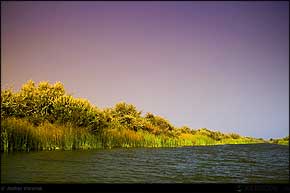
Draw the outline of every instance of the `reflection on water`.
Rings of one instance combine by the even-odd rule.
[[[1,154],[1,182],[4,183],[287,183],[289,178],[289,150],[288,146],[284,146],[271,144],[257,144],[255,145],[226,145],[203,147],[160,148],[139,148],[83,151],[65,151],[43,152],[17,153]]]

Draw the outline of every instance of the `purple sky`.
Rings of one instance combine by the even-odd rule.
[[[168,119],[176,126],[188,125],[192,128],[204,127],[225,132],[235,132],[248,136],[268,138],[284,137],[289,134],[289,2],[119,2],[6,2],[1,1],[1,89],[13,84],[16,90],[29,79],[36,81],[47,80],[53,83],[57,81],[63,82],[67,90],[75,96],[89,99],[92,103],[101,108],[111,106],[121,101],[131,103],[144,112],[152,112]]]

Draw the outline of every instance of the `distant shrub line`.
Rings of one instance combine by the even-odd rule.
[[[272,139],[271,137],[270,142],[270,143],[284,145],[289,145],[289,136],[279,139]]]
[[[201,145],[229,144],[244,143],[262,143],[266,141],[247,137],[243,137],[237,134],[226,134],[205,129],[193,130],[185,126],[178,128],[174,127],[170,122],[162,117],[149,113],[143,116],[140,110],[139,112],[134,105],[121,102],[110,108],[101,109],[91,104],[88,100],[80,98],[75,98],[66,92],[62,83],[58,82],[54,84],[45,81],[41,82],[37,85],[31,80],[22,86],[19,92],[13,92],[12,88],[1,91],[1,151],[24,151],[55,150],[59,149],[64,150],[105,148],[126,147],[171,147]]]

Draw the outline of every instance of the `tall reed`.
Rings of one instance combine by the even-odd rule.
[[[37,150],[53,150],[60,149],[64,150],[83,149],[94,149],[102,147],[101,142],[99,136],[89,132],[86,128],[75,128],[70,125],[62,125],[52,124],[48,122],[44,122],[38,126],[35,126],[25,119],[8,118],[1,121],[1,151],[11,151],[20,150],[24,151]]]

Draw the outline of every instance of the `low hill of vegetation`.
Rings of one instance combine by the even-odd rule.
[[[226,134],[219,132],[211,131],[205,128],[195,130],[185,126],[178,128],[174,126],[167,120],[160,116],[149,113],[143,116],[141,112],[134,105],[121,102],[110,108],[101,109],[91,104],[88,100],[80,98],[75,98],[66,92],[62,83],[58,82],[54,84],[44,81],[37,84],[30,80],[22,86],[18,92],[14,92],[12,88],[1,91],[1,151],[18,151],[49,150],[60,149],[65,150],[107,148],[124,147],[171,147],[201,145],[232,144],[265,143],[265,140],[248,137],[243,137],[234,133]]]
[[[269,141],[270,143],[284,145],[289,145],[289,136],[286,137],[278,139],[272,139],[272,137]]]

